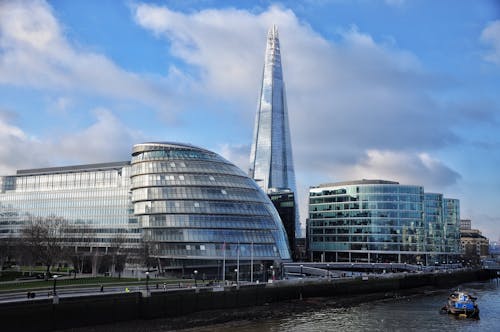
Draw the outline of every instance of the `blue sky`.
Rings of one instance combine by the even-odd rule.
[[[500,156],[500,4],[496,1],[367,0],[243,1],[58,1],[0,1],[0,174],[12,174],[17,169],[48,166],[127,160],[133,143],[152,140],[187,142],[216,151],[246,170],[248,162],[263,63],[267,29],[274,23],[279,27],[295,163],[303,220],[306,215],[308,186],[322,183],[367,178],[379,178],[424,186],[428,192],[442,192],[448,197],[461,199],[461,214],[493,240],[499,240]]]

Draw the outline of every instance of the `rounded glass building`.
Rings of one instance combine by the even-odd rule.
[[[402,185],[396,182],[377,180],[362,180],[358,181],[326,184],[310,188],[309,207],[309,215],[307,231],[310,254],[315,261],[354,262],[391,262],[410,263],[423,262],[425,258],[426,232],[423,218],[424,208],[424,191],[422,186]]]
[[[219,266],[222,260],[234,262],[239,259],[243,264],[252,260],[257,263],[290,260],[290,253],[283,225],[271,202],[258,185],[237,167],[215,153],[198,147],[185,144],[163,143],[145,143],[134,145],[132,155],[131,188],[134,213],[138,218],[143,231],[143,239],[148,245],[152,255],[161,259],[163,265],[171,268],[204,266],[208,265]]]

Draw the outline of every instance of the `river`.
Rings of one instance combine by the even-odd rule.
[[[184,332],[205,332],[212,331],[223,332],[236,331],[240,332],[311,331],[500,331],[500,288],[497,279],[486,282],[465,284],[459,287],[477,295],[480,311],[480,320],[458,319],[451,315],[438,313],[439,309],[446,301],[449,290],[443,290],[430,293],[364,303],[345,308],[327,307],[312,311],[306,310],[300,313],[295,313],[286,317],[247,321],[240,321],[182,330]]]

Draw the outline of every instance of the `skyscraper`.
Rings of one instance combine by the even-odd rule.
[[[249,176],[255,180],[265,192],[269,193],[271,189],[289,189],[295,193],[296,189],[290,135],[285,89],[282,70],[279,38],[277,29],[274,25],[268,33],[260,97],[255,120],[254,137],[251,150]],[[298,216],[298,210],[296,210],[295,227],[295,234],[300,235],[300,224]]]

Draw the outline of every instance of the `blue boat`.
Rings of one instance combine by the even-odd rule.
[[[441,312],[455,315],[461,318],[470,318],[479,319],[479,309],[476,303],[477,298],[473,296],[466,292],[457,290],[453,292],[449,295],[447,303],[441,308]]]

